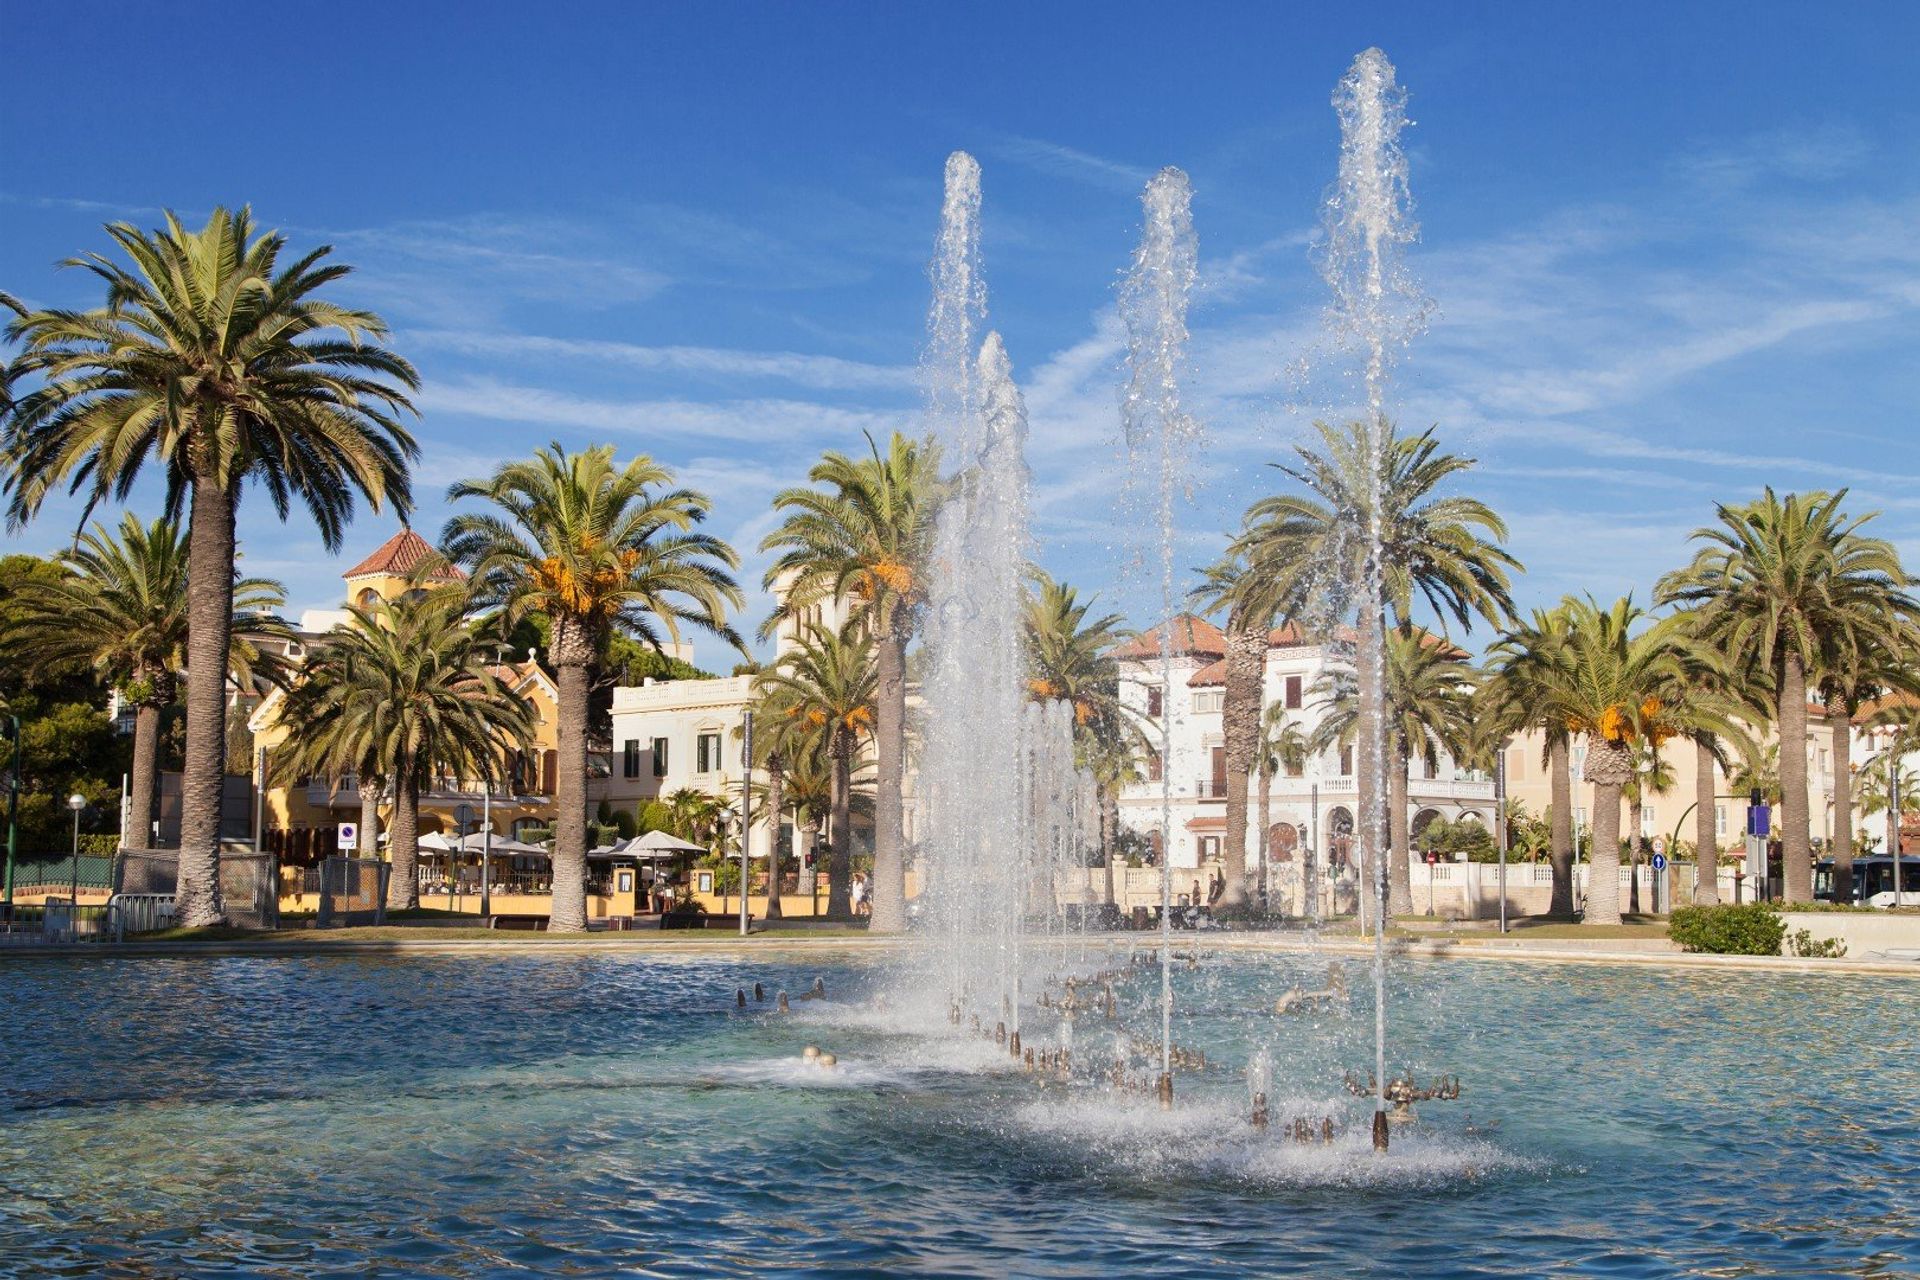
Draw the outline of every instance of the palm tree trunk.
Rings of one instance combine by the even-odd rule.
[[[869,887],[871,905],[870,932],[885,934],[901,932],[905,926],[904,834],[903,805],[906,688],[905,671],[905,630],[895,617],[876,638],[876,694],[874,740],[876,754],[875,793],[875,841],[872,883]]]
[[[1574,908],[1574,841],[1570,742],[1564,734],[1555,734],[1548,743],[1548,763],[1550,778],[1550,856],[1552,868],[1552,885],[1549,915],[1571,918]]]
[[[1718,900],[1718,826],[1715,790],[1715,761],[1712,735],[1704,735],[1696,739],[1696,853],[1697,875],[1693,901],[1697,905],[1716,905]]]
[[[418,835],[419,784],[410,780],[397,787],[390,836],[392,871],[387,894],[387,911],[412,910],[419,906]]]
[[[1381,662],[1382,628],[1376,608],[1361,610],[1356,631],[1356,684],[1359,701],[1356,772],[1358,800],[1354,843],[1361,882],[1356,891],[1364,897],[1378,894],[1378,878],[1387,852],[1386,816],[1388,807],[1381,789],[1387,767]],[[1378,897],[1373,898],[1376,909],[1388,905]]]
[[[1629,802],[1628,820],[1629,828],[1627,837],[1629,854],[1628,864],[1631,871],[1629,883],[1629,913],[1639,914],[1641,910],[1641,898],[1637,871],[1640,860],[1644,808],[1642,802],[1636,798]]]
[[[188,660],[180,841],[176,895],[176,921],[185,928],[215,927],[226,922],[219,879],[221,815],[226,743],[226,690],[232,614],[235,547],[235,495],[223,488],[209,467],[195,466],[189,521]]]
[[[1792,904],[1812,901],[1812,871],[1810,841],[1810,818],[1806,760],[1807,698],[1805,670],[1798,655],[1788,651],[1782,663],[1778,694],[1777,721],[1780,736],[1779,777],[1782,792],[1781,811],[1782,817],[1783,899]]]
[[[1272,856],[1271,787],[1272,781],[1271,756],[1263,751],[1261,755],[1258,788],[1258,833],[1254,846],[1258,851],[1261,870],[1262,906],[1264,912],[1272,912]]]
[[[1621,786],[1617,784],[1594,783],[1594,816],[1592,826],[1588,889],[1584,919],[1587,924],[1619,924],[1621,920],[1618,886]]]
[[[781,823],[784,800],[784,779],[778,756],[768,760],[768,779],[766,791],[766,816],[770,822],[766,919],[782,919],[781,894],[782,851],[780,846]]]
[[[162,708],[156,701],[147,700],[136,705],[133,760],[123,846],[134,849],[149,849],[155,846],[152,822],[158,778],[158,745]]]
[[[836,745],[831,758],[830,838],[828,918],[835,920],[851,919],[850,883],[851,873],[850,764],[851,747]]]
[[[1226,635],[1223,717],[1224,749],[1226,773],[1225,824],[1222,853],[1224,886],[1217,906],[1229,910],[1244,907],[1247,900],[1247,807],[1249,783],[1257,752],[1263,699],[1262,681],[1266,650],[1266,628],[1250,625],[1253,621],[1235,613]]]
[[[558,704],[557,749],[554,808],[552,903],[549,930],[555,932],[584,932],[586,928],[586,782],[589,681],[588,665],[594,648],[575,623],[556,618],[550,654],[557,670]]]
[[[1415,910],[1411,887],[1410,820],[1408,799],[1410,760],[1405,748],[1396,743],[1391,747],[1390,764],[1391,770],[1388,780],[1388,823],[1390,846],[1389,880],[1390,909],[1393,914],[1413,914]]]
[[[379,805],[383,788],[377,779],[362,775],[358,778],[360,795],[360,820],[356,835],[356,852],[365,858],[378,858]]]
[[[1621,799],[1624,784],[1633,777],[1632,752],[1623,744],[1594,738],[1589,745],[1585,770],[1586,780],[1593,784],[1593,812],[1588,889],[1584,919],[1587,924],[1613,925],[1621,922],[1618,879]]]
[[[1827,712],[1831,728],[1834,787],[1833,843],[1833,901],[1838,904],[1852,901],[1853,840],[1850,741],[1851,718],[1847,705],[1836,699],[1828,699]]]

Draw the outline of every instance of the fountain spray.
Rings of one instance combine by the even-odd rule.
[[[1327,242],[1322,270],[1332,292],[1330,319],[1334,334],[1361,349],[1366,407],[1364,420],[1357,425],[1368,467],[1367,551],[1358,592],[1356,665],[1363,693],[1360,717],[1362,785],[1361,852],[1374,881],[1375,1078],[1374,1146],[1387,1148],[1385,930],[1388,919],[1386,768],[1384,697],[1382,462],[1389,428],[1385,411],[1390,370],[1396,353],[1423,326],[1429,305],[1405,269],[1403,247],[1416,238],[1400,134],[1406,123],[1404,90],[1397,84],[1393,66],[1378,48],[1360,53],[1332,95],[1343,136],[1337,181],[1325,204]]]
[[[980,266],[980,168],[970,156],[957,151],[947,160],[941,226],[930,274],[934,290],[922,374],[929,435],[940,445],[950,490],[937,519],[924,659],[925,714],[920,776],[925,798],[923,840],[936,945],[930,958],[947,990],[946,1020],[994,1026],[1020,1052],[1027,918],[1038,909],[1049,933],[1058,909],[1054,878],[1062,847],[1084,846],[1087,811],[1077,809],[1071,716],[1063,703],[1050,709],[1028,703],[1022,591],[1031,552],[1026,411],[1001,337],[989,332],[974,353],[975,335],[984,325],[986,292]]]
[[[1163,1106],[1171,1102],[1171,968],[1172,650],[1176,600],[1173,577],[1174,495],[1188,483],[1188,465],[1201,436],[1199,423],[1182,408],[1180,389],[1188,332],[1185,315],[1197,272],[1197,242],[1192,222],[1190,181],[1183,171],[1170,166],[1157,173],[1143,191],[1144,225],[1142,239],[1121,289],[1121,307],[1128,334],[1128,377],[1121,404],[1130,484],[1144,473],[1153,475],[1161,597],[1160,669],[1162,698],[1160,733],[1161,763],[1161,1066],[1160,1095]]]

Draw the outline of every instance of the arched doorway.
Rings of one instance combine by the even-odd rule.
[[[1412,839],[1417,843],[1428,827],[1443,817],[1438,810],[1429,808],[1418,811],[1411,825],[1410,832]]]
[[[1328,818],[1327,839],[1325,843],[1328,867],[1345,868],[1352,865],[1354,827],[1354,820],[1350,811],[1343,806],[1336,806],[1331,811]]]

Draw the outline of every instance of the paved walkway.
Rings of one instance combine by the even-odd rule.
[[[755,935],[745,942],[733,935],[626,933],[557,938],[550,935],[471,939],[437,939],[424,929],[419,937],[331,940],[318,936],[198,942],[190,941],[0,947],[0,963],[16,959],[90,959],[169,956],[269,957],[356,954],[472,955],[588,952],[720,955],[741,953],[815,955],[825,951],[883,955],[911,944],[911,937],[808,937],[805,933],[778,931]],[[1834,959],[1708,955],[1682,952],[1665,939],[1643,938],[1522,940],[1495,936],[1484,939],[1389,939],[1388,952],[1394,957],[1752,970],[1788,973],[1855,973],[1920,977],[1920,961],[1865,956]],[[1312,938],[1301,932],[1220,931],[1176,932],[1175,949],[1372,956],[1373,941],[1349,936]],[[1118,932],[1091,936],[1098,942],[1150,948],[1158,942],[1158,933]]]

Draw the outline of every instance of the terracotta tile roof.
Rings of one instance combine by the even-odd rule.
[[[1194,688],[1224,686],[1226,665],[1223,658],[1206,665],[1194,673],[1187,682],[1189,686]]]
[[[349,580],[360,577],[382,575],[405,577],[423,562],[438,553],[425,539],[410,529],[403,528],[362,561],[344,573],[343,577]],[[464,573],[455,566],[441,565],[431,570],[430,577],[436,580],[458,581],[464,579]]]
[[[1182,614],[1172,620],[1172,652],[1177,655],[1196,654],[1210,656],[1225,655],[1225,640],[1219,629],[1205,619],[1191,614]],[[1160,655],[1162,629],[1167,623],[1145,631],[1115,650],[1115,657],[1123,660],[1152,658]]]
[[[1881,711],[1894,708],[1920,709],[1920,699],[1909,694],[1897,692],[1892,694],[1865,702],[1859,707],[1852,718],[1853,724],[1862,724]],[[1824,703],[1809,701],[1808,710],[1810,715],[1823,719],[1827,718]]]

